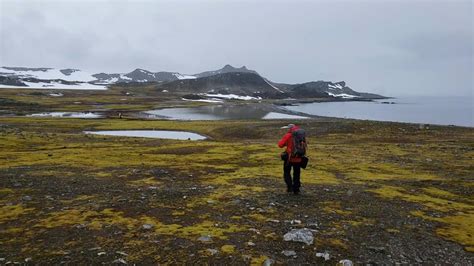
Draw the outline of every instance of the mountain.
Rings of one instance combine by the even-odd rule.
[[[206,76],[194,79],[180,80],[157,85],[159,89],[171,92],[205,93],[216,94],[232,94],[257,97],[272,98],[279,98],[283,97],[284,92],[275,87],[262,77],[255,72],[249,72],[226,72],[210,76]]]
[[[374,94],[357,92],[348,87],[345,82],[314,81],[298,84],[275,83],[259,75],[255,70],[251,70],[244,66],[237,68],[226,64],[223,68],[191,75],[183,74],[176,72],[153,72],[138,68],[128,73],[100,73],[94,74],[76,69],[33,68],[21,67],[0,67],[0,87],[12,87],[58,89],[107,89],[107,86],[120,83],[155,83],[156,88],[162,91],[186,93],[191,95],[204,94],[230,94],[242,96],[269,98],[294,98],[298,99],[307,98],[366,99],[382,99],[386,97]]]
[[[195,76],[187,75],[176,72],[151,72],[147,70],[141,69],[136,69],[130,73],[120,74],[119,73],[111,74],[101,73],[92,75],[97,79],[97,82],[99,82],[108,84],[122,82],[168,82],[176,80],[187,79],[192,79],[196,78]]]
[[[193,75],[194,76],[198,78],[206,77],[215,75],[219,74],[230,73],[251,73],[258,74],[256,71],[247,69],[246,66],[242,66],[241,68],[235,68],[228,64],[221,69],[213,71],[208,71]]]

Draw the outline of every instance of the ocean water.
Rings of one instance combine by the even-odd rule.
[[[300,104],[296,106],[287,106],[286,109],[314,115],[333,117],[383,121],[387,121],[430,124],[447,125],[452,125],[474,127],[474,102],[472,96],[462,97],[453,96],[445,97],[415,97],[400,97],[392,99],[380,100],[372,102],[337,102]],[[384,104],[381,102],[393,102],[396,104]]]

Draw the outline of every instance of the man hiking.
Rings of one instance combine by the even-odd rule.
[[[297,126],[293,124],[288,125],[281,128],[289,130],[287,132],[278,143],[278,146],[281,148],[286,147],[286,151],[282,153],[282,159],[284,162],[283,168],[284,174],[284,179],[287,186],[287,192],[292,192],[296,195],[299,194],[301,185],[300,180],[300,175],[303,158],[306,151],[306,147],[305,132]],[[292,179],[291,172],[292,167],[293,169],[293,177]]]

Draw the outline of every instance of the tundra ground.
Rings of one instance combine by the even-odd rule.
[[[283,133],[279,127],[289,121],[206,121],[186,122],[133,119],[82,119],[15,117],[1,117],[0,125],[0,263],[12,262],[90,264],[106,263],[229,264],[260,264],[269,258],[277,264],[334,264],[343,258],[358,263],[453,263],[470,264],[474,263],[474,163],[474,130],[470,128],[433,126],[428,129],[419,129],[416,125],[334,119],[316,119],[297,121],[308,133],[310,165],[302,173],[302,194],[297,196],[287,193],[282,177],[282,164],[276,143]],[[137,138],[96,136],[83,134],[83,130],[111,130],[116,129],[155,129],[192,131],[210,137],[204,141],[183,141]],[[311,228],[316,241],[311,245],[283,241],[283,234],[295,228]],[[39,100],[35,103],[43,110],[70,110],[67,97],[47,103]],[[4,92],[3,98],[29,104],[35,104],[34,97]],[[136,99],[139,109],[158,105],[147,99],[144,103]],[[329,262],[315,255],[326,250],[331,256]],[[294,250],[297,256],[285,257],[283,250]],[[8,107],[24,110],[24,105]]]

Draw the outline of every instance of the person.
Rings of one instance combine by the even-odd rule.
[[[289,130],[287,132],[278,143],[278,147],[282,148],[286,147],[285,151],[282,155],[282,160],[284,160],[283,169],[284,180],[286,184],[288,193],[292,192],[296,195],[299,194],[301,185],[300,178],[301,166],[302,158],[298,156],[293,156],[293,150],[294,146],[292,133],[300,128],[292,123],[288,125],[281,128]],[[291,175],[291,170],[293,167],[293,178]]]

